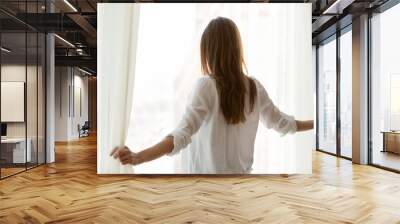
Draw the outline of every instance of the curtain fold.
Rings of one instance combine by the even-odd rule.
[[[98,174],[130,174],[134,172],[132,165],[123,165],[117,160],[110,156],[111,150],[116,147],[125,145],[128,131],[132,105],[136,60],[136,54],[139,20],[139,4],[98,4],[98,73],[97,77],[98,85],[98,128],[97,137],[98,163],[97,170]]]

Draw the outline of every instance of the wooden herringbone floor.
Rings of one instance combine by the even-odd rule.
[[[80,141],[57,145],[57,163],[40,167],[7,179],[0,181],[0,223],[173,223],[340,223],[400,223],[400,175],[368,166],[352,165],[349,161],[314,152],[313,175],[273,176],[215,177],[182,177],[164,176],[158,177],[100,176],[96,175],[96,139],[92,137]]]

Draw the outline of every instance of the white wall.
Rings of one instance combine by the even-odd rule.
[[[36,81],[31,76],[36,76],[36,66],[31,66],[25,67],[25,65],[2,65],[1,70],[1,81],[4,82],[13,82],[11,81],[26,82],[25,78],[27,73],[29,87],[36,86]],[[36,113],[31,112],[33,111],[36,112],[36,88],[27,88],[27,107],[28,133],[28,137],[31,132],[36,129],[36,121],[37,117]],[[25,122],[7,122],[7,137],[25,137]],[[7,108],[0,108],[3,110],[7,110]],[[32,128],[32,131],[29,130]]]
[[[18,81],[25,82],[26,69],[25,65],[2,65],[1,68],[1,81]],[[7,137],[25,137],[25,126],[26,128],[25,122],[10,122],[8,123],[7,124]],[[33,68],[28,66],[27,70],[29,75],[30,73],[29,71]],[[1,108],[2,110],[6,110],[6,108]]]
[[[44,151],[45,141],[44,137],[45,133],[44,126],[45,126],[44,105],[44,74],[41,67],[22,64],[5,64],[1,66],[1,82],[24,82],[26,85],[26,105],[22,109],[25,114],[26,111],[26,121],[22,122],[7,122],[7,137],[12,138],[19,138],[27,136],[30,140],[32,153],[32,161],[36,162],[36,158],[39,159],[39,163],[44,163]],[[0,108],[3,110],[12,110],[12,108]],[[6,95],[1,97],[7,97]],[[39,153],[38,157],[36,153]]]
[[[83,125],[85,121],[88,121],[88,77],[82,77],[80,72],[77,76],[75,69],[74,82],[74,94],[73,99],[75,100],[72,104],[74,103],[74,108],[72,108],[71,131],[70,135],[71,133],[72,138],[77,138],[79,137],[78,128],[77,129],[78,124]],[[80,91],[80,93],[77,92]],[[78,110],[80,109],[81,111]]]
[[[317,63],[317,50],[315,45],[312,45],[312,75],[313,79],[312,84],[314,92],[313,97],[313,111],[316,112],[317,111],[316,104],[316,83],[317,69],[316,71],[317,65],[316,67]],[[316,113],[314,113],[314,119],[313,117],[314,123],[314,127],[318,124],[315,122],[317,121],[316,116],[317,116]],[[316,148],[316,138],[314,141],[314,145],[313,149],[315,152]],[[314,131],[313,135],[316,136],[316,128],[315,128],[314,129]]]
[[[75,68],[69,67],[56,67],[55,98],[55,141],[67,141],[79,138],[78,128],[78,124],[83,125],[84,122],[88,120],[88,78],[81,72]],[[81,105],[81,113],[79,108]]]
[[[68,92],[69,80],[68,71],[69,71],[67,67],[56,67],[55,70],[55,141],[64,141],[68,140],[68,121],[69,113],[68,109],[69,105],[68,101],[69,99]]]

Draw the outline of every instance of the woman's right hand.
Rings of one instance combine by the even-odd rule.
[[[116,159],[120,160],[123,165],[128,164],[137,165],[146,162],[154,160],[172,151],[174,147],[174,142],[173,144],[174,137],[172,136],[168,136],[161,141],[157,144],[151,147],[141,151],[137,153],[131,151],[127,146],[119,147],[114,148],[110,154],[110,156],[112,156]]]
[[[133,165],[137,165],[143,162],[143,161],[139,155],[138,153],[133,152],[126,146],[122,147],[118,147],[114,148],[110,154],[111,157],[112,155],[115,159],[119,159],[122,164],[124,165],[129,164]]]

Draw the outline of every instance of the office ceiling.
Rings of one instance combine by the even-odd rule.
[[[313,44],[318,44],[323,40],[336,33],[336,31],[342,29],[347,26],[351,24],[353,17],[356,17],[363,13],[370,12],[374,12],[378,9],[383,5],[389,2],[398,1],[396,0],[318,0],[313,3],[313,22],[312,26]]]
[[[96,35],[97,23],[97,1],[93,0],[46,0],[24,1],[18,0],[0,0],[0,25],[2,33],[2,45],[13,51],[6,54],[2,51],[3,60],[14,61],[22,60],[27,50],[27,59],[32,58],[30,52],[34,53],[37,47],[29,42],[25,50],[25,36],[24,34],[28,28],[28,32],[53,32],[57,34],[55,41],[56,65],[74,66],[78,66],[92,73],[96,74],[96,55],[97,33]],[[32,35],[28,34],[28,42]]]
[[[137,1],[103,0],[47,0],[47,9],[46,6],[46,0],[31,1],[11,0],[1,0],[0,5],[0,14],[1,28],[2,32],[17,33],[29,28],[44,32],[55,32],[60,38],[56,38],[56,65],[64,65],[79,66],[87,68],[95,73],[96,69],[97,39],[97,3],[118,2],[139,2]],[[280,3],[284,2],[299,3],[312,3],[312,9],[313,15],[312,20],[313,44],[319,41],[335,32],[337,28],[351,22],[351,17],[365,11],[379,6],[389,0],[292,0],[288,1],[276,0],[253,0],[240,2],[259,2]],[[12,38],[12,34],[8,34],[10,41],[14,40],[16,45],[21,44],[19,38]],[[169,2],[167,1],[142,1],[140,2]],[[216,2],[211,0],[205,2]],[[343,22],[338,23],[339,19]]]
[[[1,60],[3,63],[14,64],[35,64],[40,63],[38,64],[44,63],[44,52],[45,48],[44,35],[36,33],[25,33],[19,32],[17,33],[1,33],[1,39],[2,47],[10,51],[8,52],[1,51]]]

